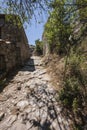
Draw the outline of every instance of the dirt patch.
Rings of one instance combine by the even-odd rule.
[[[43,59],[45,67],[47,68],[47,70],[51,77],[51,81],[55,89],[59,91],[61,89],[63,85],[63,79],[62,81],[64,74],[64,68],[65,64],[64,57],[59,57],[58,55],[54,54],[55,55],[50,55],[46,57]]]

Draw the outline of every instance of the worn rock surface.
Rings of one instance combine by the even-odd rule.
[[[56,101],[55,96],[56,96],[56,92],[53,88],[50,82],[50,77],[47,73],[45,68],[44,68],[40,57],[35,57],[37,56],[33,57],[29,60],[29,61],[16,75],[9,83],[0,95],[0,130],[71,130],[70,124],[70,120],[62,115],[62,109],[61,109]]]

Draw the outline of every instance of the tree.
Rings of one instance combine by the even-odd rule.
[[[43,11],[41,10],[45,10],[46,9],[48,4],[50,1],[51,0],[5,0],[7,1],[3,0],[1,1],[6,5],[4,6],[5,10],[4,8],[5,13],[14,14],[19,15],[22,19],[23,23],[25,21],[29,22],[27,21],[31,21],[29,20],[31,19],[34,14],[35,16],[35,10],[38,10],[38,14],[39,14]],[[3,7],[2,8],[3,10]]]
[[[79,11],[80,19],[84,20],[85,18],[87,20],[87,0],[76,0],[77,8]],[[86,22],[87,22],[87,21],[86,21]]]
[[[54,51],[59,52],[68,52],[70,47],[70,46],[75,45],[80,42],[82,37],[86,31],[87,24],[86,20],[87,22],[87,0],[61,0],[53,0],[50,4],[51,9],[52,7],[49,18],[45,26],[44,33],[47,40],[50,45],[51,53],[54,49]]]
[[[68,7],[68,11],[71,12],[75,11],[77,9],[76,6],[78,6],[78,9],[82,9],[82,11],[85,7],[87,12],[87,0],[55,0],[57,1],[53,0],[3,0],[1,1],[5,4],[4,9],[5,7],[5,12],[14,14],[19,15],[22,19],[23,21],[27,21],[28,18],[28,22],[32,17],[32,15],[35,15],[35,10],[38,10],[38,14],[39,14],[43,11],[41,10],[46,10],[47,13],[49,7],[54,8],[55,6],[57,7],[61,5],[61,6],[64,5],[66,7]],[[0,6],[1,10],[3,10],[3,6]]]
[[[66,22],[65,18],[67,17],[68,7],[65,7],[65,1],[56,0],[51,3],[52,11],[51,13],[50,11],[50,15],[48,20],[45,26],[44,33],[45,37],[46,37],[49,44],[50,44],[50,48],[51,52],[54,52],[62,54],[62,53],[66,53],[67,51],[68,46],[70,43],[69,38],[71,31],[70,23],[69,18]]]

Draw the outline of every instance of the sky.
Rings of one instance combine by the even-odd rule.
[[[44,30],[44,24],[46,23],[47,19],[47,15],[43,15],[38,18],[37,16],[37,22],[34,17],[32,18],[31,23],[27,25],[27,28],[25,28],[25,32],[27,36],[29,44],[33,44],[34,45],[35,44],[35,40],[40,39],[41,40],[42,39],[42,35]]]

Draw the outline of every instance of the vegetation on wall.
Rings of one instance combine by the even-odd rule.
[[[4,12],[6,14],[13,14],[18,15],[21,19],[22,23],[27,22],[29,23],[32,18],[32,16],[34,16],[36,20],[37,15],[36,17],[35,11],[37,10],[37,14],[40,16],[41,15],[43,10],[47,12],[48,6],[48,5],[51,0],[5,0],[7,1],[3,0],[1,1],[2,5],[3,5],[5,6],[0,6],[0,12]]]

